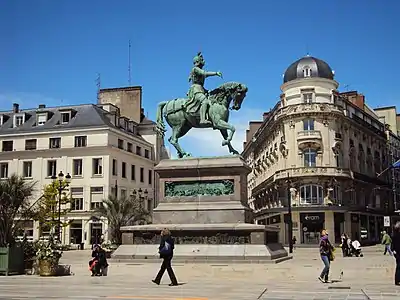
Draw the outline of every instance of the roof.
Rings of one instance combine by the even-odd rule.
[[[23,133],[57,131],[61,130],[100,127],[105,127],[105,126],[122,130],[128,134],[134,135],[142,139],[142,137],[132,132],[127,131],[117,125],[113,124],[108,116],[109,112],[94,104],[83,104],[83,105],[51,107],[46,107],[22,110],[18,110],[18,112],[10,111],[0,112],[0,116],[5,117],[5,121],[0,127],[0,134],[18,134]],[[25,123],[17,127],[14,126],[14,115],[25,115]],[[71,112],[71,117],[68,123],[62,125],[62,113],[67,111]],[[47,121],[42,125],[37,125],[38,117],[41,114],[47,114]]]
[[[334,79],[334,74],[332,70],[328,64],[324,61],[314,57],[306,56],[296,61],[289,66],[285,72],[284,77],[284,83],[297,79],[301,78],[310,77],[316,77],[330,79]],[[305,76],[304,71],[308,66],[312,72],[309,76]]]

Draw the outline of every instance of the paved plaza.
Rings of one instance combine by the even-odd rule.
[[[108,299],[159,300],[220,300],[230,299],[247,300],[258,299],[262,300],[271,299],[377,299],[400,299],[400,287],[393,285],[394,259],[388,256],[383,256],[378,247],[372,247],[365,250],[365,258],[342,258],[339,254],[332,266],[332,275],[333,283],[323,284],[316,280],[323,265],[318,257],[318,249],[296,249],[294,259],[278,264],[238,264],[234,265],[224,264],[175,264],[174,268],[181,285],[176,287],[168,287],[169,281],[167,273],[159,287],[151,282],[159,268],[159,264],[123,263],[111,263],[108,277],[91,277],[87,268],[87,262],[90,255],[90,251],[70,251],[64,253],[63,262],[71,265],[74,276],[49,278],[34,276],[13,276],[0,278],[0,299]],[[343,270],[343,278],[340,277]]]

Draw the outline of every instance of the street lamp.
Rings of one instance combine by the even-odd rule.
[[[148,197],[148,190],[146,189],[143,191],[140,187],[137,191],[135,188],[132,192],[131,198],[138,199],[139,203],[139,211],[141,211],[143,206],[142,205],[142,200],[147,201]],[[138,224],[141,225],[143,224]]]
[[[292,207],[291,198],[292,198],[290,189],[291,189],[290,175],[288,171],[287,176],[287,185],[288,205],[288,231],[289,253],[293,253],[293,230],[292,211]]]
[[[57,233],[58,241],[61,242],[61,203],[62,193],[69,185],[71,181],[71,177],[69,173],[68,172],[66,176],[65,177],[62,171],[60,171],[58,175],[58,176],[53,175],[51,178],[54,184],[58,179],[58,197],[59,195],[58,204],[58,220]],[[64,176],[65,178],[65,185],[63,184],[64,180]]]

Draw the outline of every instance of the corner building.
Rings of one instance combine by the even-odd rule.
[[[288,245],[288,200],[290,196],[292,205],[293,235],[297,240],[297,244],[318,244],[321,230],[326,228],[335,242],[339,242],[343,232],[366,243],[379,242],[380,233],[384,228],[384,217],[393,207],[392,199],[394,191],[389,183],[390,173],[379,177],[375,176],[390,164],[387,148],[387,135],[384,124],[379,120],[379,116],[365,103],[364,96],[355,92],[338,93],[339,83],[334,80],[334,73],[327,63],[314,57],[307,56],[291,64],[285,72],[280,100],[270,112],[264,113],[263,121],[250,122],[243,153],[246,160],[253,170],[248,177],[249,206],[254,210],[256,222],[260,224],[273,224],[281,226],[280,242]]]

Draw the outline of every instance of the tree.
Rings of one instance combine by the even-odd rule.
[[[68,185],[67,181],[62,181],[61,184],[62,191],[61,200],[59,196],[59,190],[60,184],[59,180],[56,180],[50,184],[44,186],[44,191],[42,196],[37,202],[34,208],[33,219],[39,222],[39,224],[41,231],[45,228],[49,228],[51,233],[52,234],[56,233],[56,228],[57,230],[59,224],[61,229],[70,225],[70,221],[63,222],[63,217],[70,212],[71,208],[69,204],[71,203],[71,197],[66,193],[65,189]],[[59,213],[59,205],[61,205],[60,216],[60,224],[58,223]]]
[[[108,198],[103,200],[103,205],[102,205],[96,209],[93,216],[96,217],[102,217],[108,220],[109,232],[111,237],[111,241],[119,245],[122,243],[122,236],[121,227],[130,225],[138,222],[145,221],[149,221],[150,214],[141,204],[140,197],[118,198],[111,194]]]
[[[14,244],[17,231],[20,229],[21,220],[24,220],[28,219],[30,208],[29,204],[36,182],[27,182],[21,177],[13,173],[9,178],[0,181],[0,247],[5,247]]]

